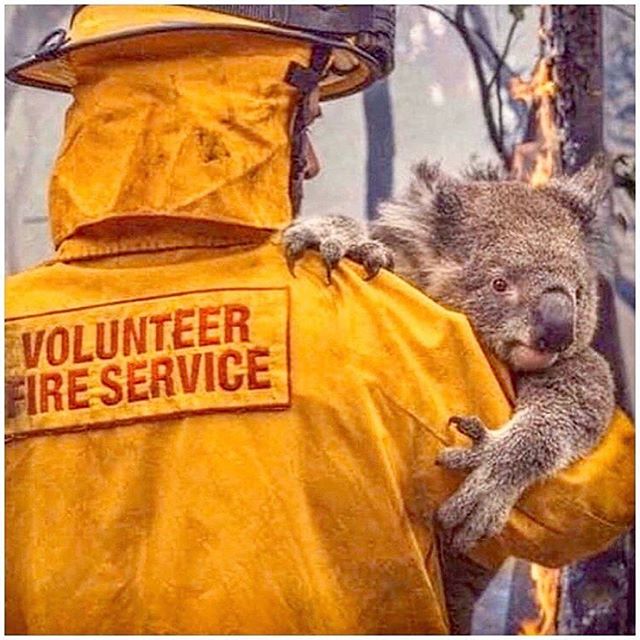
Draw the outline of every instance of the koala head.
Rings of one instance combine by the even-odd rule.
[[[438,302],[465,313],[482,341],[515,371],[533,371],[543,369],[591,343],[597,320],[597,275],[602,266],[605,235],[595,212],[609,187],[608,172],[603,158],[599,158],[571,178],[556,178],[540,189],[515,181],[460,181],[444,175],[437,166],[425,163],[416,168],[413,183],[403,199],[383,205],[374,235],[389,244],[396,252],[400,275],[406,276]]]

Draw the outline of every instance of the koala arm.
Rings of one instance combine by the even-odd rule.
[[[516,411],[528,412],[529,417],[523,421],[525,426],[532,426],[532,443],[538,447],[532,457],[538,467],[533,469],[534,480],[547,476],[585,455],[597,444],[607,427],[615,406],[614,385],[609,365],[605,359],[589,346],[572,357],[562,360],[542,373],[523,375],[518,381]]]
[[[515,556],[549,567],[560,567],[603,551],[632,526],[634,518],[634,427],[628,417],[617,408],[602,439],[590,453],[543,481],[535,483],[526,490],[515,505],[502,532],[494,537],[480,542],[466,554],[482,566],[497,569],[508,556]]]
[[[510,421],[499,430],[489,431],[478,418],[456,418],[452,420],[474,443],[470,449],[457,448],[445,450],[438,459],[447,468],[472,470],[459,489],[439,510],[439,519],[445,530],[451,532],[451,543],[454,548],[466,550],[479,539],[497,534],[504,526],[511,510],[524,490],[534,483],[552,475],[587,453],[597,444],[605,431],[614,409],[613,385],[608,363],[592,349],[588,348],[542,372],[522,375],[517,383],[517,401],[514,414]]]

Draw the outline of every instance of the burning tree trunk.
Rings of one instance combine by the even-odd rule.
[[[559,90],[557,101],[557,121],[563,134],[562,155],[564,171],[569,174],[576,172],[603,146],[602,20],[602,7],[594,5],[585,6],[555,5],[551,9],[551,37],[553,46],[555,75]],[[630,634],[633,621],[629,579],[633,554],[632,539],[628,536],[602,555],[567,568],[563,573],[561,584],[561,597],[557,632],[565,634]],[[601,277],[600,331],[596,337],[595,345],[607,358],[613,369],[620,404],[627,406],[612,287],[608,281]]]
[[[555,120],[555,101],[557,86],[553,79],[553,69],[551,57],[541,57],[536,64],[531,80],[527,82],[518,77],[513,78],[510,84],[510,92],[513,98],[523,101],[529,106],[530,112],[528,127],[524,142],[518,145],[513,155],[511,174],[517,179],[529,182],[535,186],[543,185],[560,168],[560,141]]]
[[[558,86],[557,113],[558,126],[563,133],[562,158],[564,172],[571,175],[587,163],[594,154],[602,150],[603,144],[603,93],[602,70],[602,24],[601,7],[595,5],[587,6],[553,5],[551,9],[551,45],[554,50],[554,65],[556,81]]]
[[[517,78],[512,81],[510,90],[513,97],[524,101],[530,108],[529,126],[523,143],[516,147],[513,158],[512,175],[540,186],[556,173],[574,174],[603,146],[602,29],[601,7],[556,5],[541,11],[540,36],[540,58],[529,82]],[[530,575],[534,585],[534,598],[538,607],[538,616],[526,618],[518,632],[527,635],[609,633],[629,633],[633,623],[632,602],[629,596],[632,585],[633,541],[628,535],[602,555],[568,568],[562,572],[531,565]],[[601,289],[600,329],[594,344],[607,358],[614,370],[619,404],[627,408],[621,357],[611,284],[602,276]]]
[[[603,89],[602,66],[602,8],[596,5],[582,6],[554,5],[551,9],[551,44],[555,52],[553,61],[555,78],[558,89],[556,104],[558,125],[562,139],[562,167],[564,173],[571,175],[587,164],[592,156],[603,148]],[[595,346],[607,358],[613,369],[616,385],[618,403],[629,410],[617,331],[617,324],[611,286],[605,279],[600,278],[601,299],[599,331],[595,340]]]
[[[558,629],[558,616],[561,591],[560,585],[562,576],[560,569],[550,568],[522,561],[523,571],[527,572],[528,580],[521,579],[520,594],[512,594],[512,603],[509,617],[512,621],[513,633],[520,635],[554,635],[560,633]]]

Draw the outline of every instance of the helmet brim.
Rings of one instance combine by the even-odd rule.
[[[160,55],[168,47],[184,46],[186,50],[202,42],[203,36],[241,33],[257,37],[282,38],[329,46],[332,51],[332,59],[340,63],[331,65],[320,82],[320,100],[334,99],[355,93],[367,87],[380,77],[379,64],[373,56],[345,39],[338,40],[311,33],[304,33],[267,24],[255,23],[251,26],[228,24],[207,24],[180,21],[174,24],[169,23],[132,29],[92,38],[79,39],[35,55],[7,71],[6,77],[14,83],[61,92],[70,92],[77,81],[70,62],[80,61],[84,64],[98,64],[108,58],[126,58],[138,55]]]

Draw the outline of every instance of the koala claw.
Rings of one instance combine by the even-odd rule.
[[[443,466],[450,469],[465,470],[469,470],[477,468],[482,463],[482,455],[485,450],[489,440],[489,432],[480,419],[473,416],[469,417],[453,416],[449,419],[449,424],[453,424],[460,432],[470,438],[473,442],[472,448],[453,447],[447,448],[440,453],[436,459],[436,464]]]
[[[332,238],[328,238],[319,243],[318,249],[323,259],[325,265],[328,284],[332,284],[332,272],[337,266],[341,259],[345,256],[346,252],[343,243],[338,240]]]
[[[295,265],[297,260],[299,259],[300,255],[296,255],[291,252],[287,248],[286,255],[286,261],[289,271],[294,278],[296,277],[295,270]]]
[[[306,250],[310,248],[316,248],[317,244],[312,234],[304,227],[297,227],[293,225],[285,231],[283,238],[286,260],[288,269],[294,278],[295,276],[295,264],[303,255]]]
[[[449,420],[449,424],[453,424],[461,433],[469,437],[475,443],[479,444],[485,441],[488,437],[488,431],[481,419],[474,416],[469,417],[453,416]]]
[[[309,250],[314,250],[320,253],[325,264],[327,280],[330,285],[332,281],[332,272],[347,253],[348,243],[336,229],[335,224],[350,224],[339,219],[328,218],[323,220],[298,221],[286,229],[283,234],[283,243],[287,265],[291,273],[295,278],[295,263]]]
[[[352,244],[346,254],[347,257],[362,265],[365,269],[366,273],[365,280],[370,280],[376,276],[382,268],[390,270],[393,270],[394,264],[393,254],[381,243],[375,240],[366,240]]]

